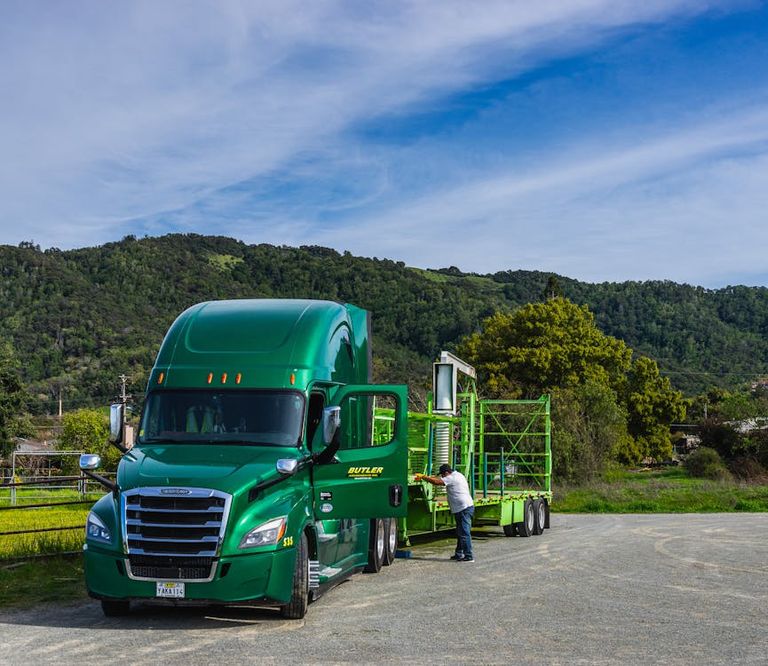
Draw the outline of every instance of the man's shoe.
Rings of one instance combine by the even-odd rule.
[[[450,559],[455,561],[459,561],[463,560],[464,556],[463,554],[455,554],[451,556]]]
[[[465,556],[460,559],[457,561],[464,562],[475,562],[474,557],[469,557]]]

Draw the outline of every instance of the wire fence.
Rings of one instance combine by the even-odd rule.
[[[84,539],[87,510],[104,491],[103,487],[85,475],[38,477],[25,477],[15,476],[8,482],[0,484],[0,562],[32,559],[52,555],[67,555],[81,552]]]

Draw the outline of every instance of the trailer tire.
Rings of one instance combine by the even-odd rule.
[[[517,535],[517,523],[512,523],[507,525],[503,525],[504,534],[508,537],[513,537]]]
[[[533,507],[533,502],[529,499],[524,501],[523,512],[523,522],[517,524],[517,535],[523,537],[530,537],[533,533],[535,519]]]
[[[544,532],[546,521],[546,503],[543,499],[539,498],[533,501],[534,523],[533,535],[540,535]]]
[[[130,602],[126,600],[102,599],[101,604],[103,614],[108,617],[119,617],[128,615],[130,612]]]
[[[397,546],[397,519],[393,518],[389,518],[384,521],[385,531],[385,554],[383,563],[386,567],[394,563]]]
[[[289,619],[301,619],[305,616],[309,600],[309,567],[308,544],[306,533],[302,533],[296,555],[296,562],[293,579],[292,588],[292,595],[288,604],[281,606],[280,610],[282,617]]]
[[[386,545],[385,540],[386,536],[384,533],[384,519],[372,519],[370,523],[370,531],[368,557],[368,562],[364,569],[364,573],[378,573],[382,566],[385,555]]]

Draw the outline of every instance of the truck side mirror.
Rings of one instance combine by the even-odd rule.
[[[337,431],[341,423],[341,408],[338,406],[332,406],[324,408],[322,421],[323,431],[323,442],[327,445],[331,444]]]
[[[110,440],[113,444],[120,445],[122,438],[124,415],[124,404],[120,403],[112,404],[110,408]]]
[[[288,476],[293,474],[297,471],[298,465],[298,461],[295,459],[289,458],[287,459],[278,459],[276,462],[276,469],[279,474]]]
[[[341,422],[341,408],[337,406],[324,407],[322,418],[322,436],[325,447],[320,451],[315,452],[312,456],[312,458],[316,464],[325,464],[333,460],[340,444],[339,437],[339,429]]]
[[[101,460],[99,455],[95,454],[81,454],[79,461],[79,468],[82,470],[93,470],[98,469],[101,465]]]

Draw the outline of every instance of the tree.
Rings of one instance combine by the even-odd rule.
[[[623,462],[634,457],[633,451],[635,444],[627,432],[626,413],[623,407],[617,403],[615,393],[604,385],[590,381],[573,388],[556,388],[552,394],[552,437],[556,445],[552,446],[553,460],[553,473],[558,480],[576,482],[587,480],[600,473],[609,459],[617,459]]]
[[[471,362],[484,377],[491,392],[498,395],[533,395],[557,387],[561,388],[578,386],[588,381],[614,387],[618,386],[630,364],[631,351],[624,342],[606,335],[597,328],[592,314],[586,306],[577,306],[561,296],[542,303],[528,304],[510,313],[497,313],[484,320],[481,331],[465,339],[459,346],[459,354]]]
[[[108,470],[114,470],[120,458],[120,451],[109,443],[109,421],[106,415],[96,409],[80,409],[64,415],[62,421],[62,431],[58,444],[59,450],[80,451],[99,454],[102,459],[102,468]]]
[[[628,414],[628,424],[629,432],[636,440],[643,455],[658,460],[668,460],[672,454],[672,446],[670,428],[670,423],[682,421],[685,417],[686,402],[680,392],[672,389],[669,379],[660,375],[658,366],[654,360],[646,357],[639,357],[634,362],[627,376],[626,387],[623,392]]]
[[[547,283],[542,296],[542,300],[549,300],[554,298],[563,297],[563,293],[558,278],[553,274],[548,277]]]
[[[672,455],[669,423],[685,418],[685,403],[681,393],[672,389],[668,378],[661,377],[655,361],[642,357],[631,363],[632,350],[623,342],[602,333],[587,306],[578,306],[560,296],[542,303],[528,304],[511,313],[498,313],[484,321],[482,330],[466,339],[460,347],[460,353],[479,370],[496,396],[503,397],[531,396],[546,391],[552,392],[555,449],[554,470],[560,479],[584,480],[601,470],[607,460],[613,459],[625,464],[634,464],[647,456],[664,460]]]
[[[12,347],[8,344],[0,345],[0,457],[7,456],[14,448],[13,438],[22,434],[20,430],[24,422],[22,418],[26,398],[26,394],[21,381],[18,369],[18,365]]]

